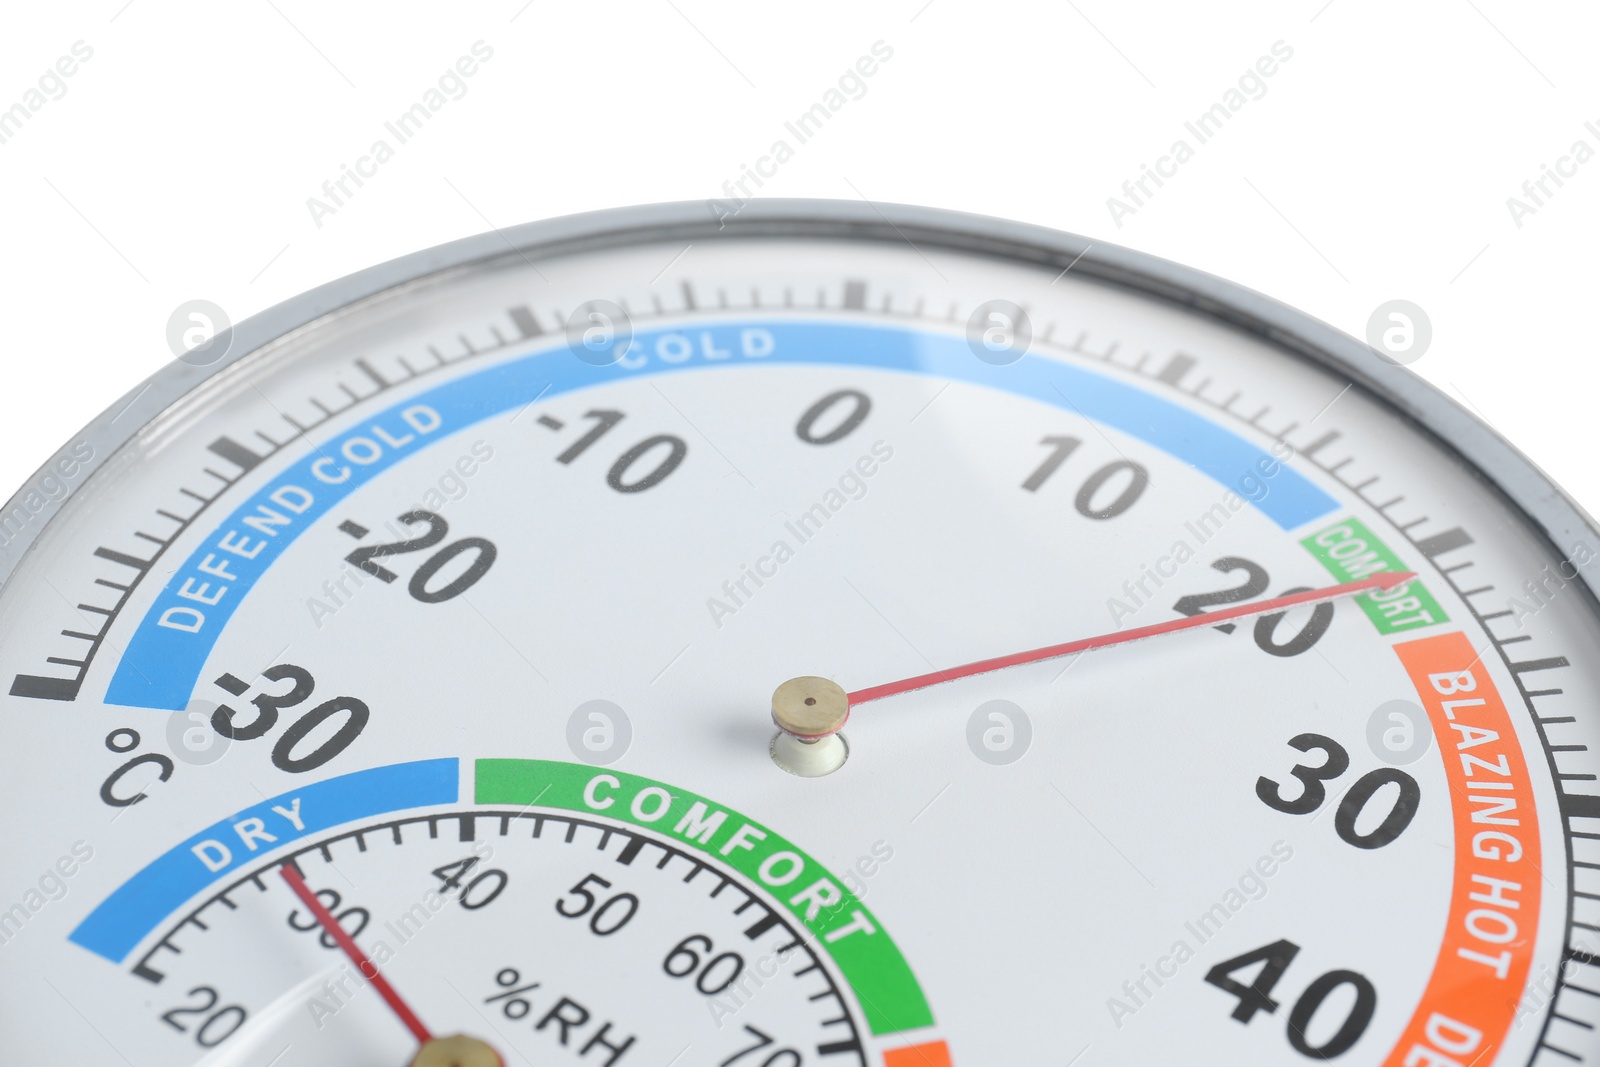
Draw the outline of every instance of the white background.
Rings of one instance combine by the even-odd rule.
[[[1600,474],[1591,463],[1594,284],[1600,160],[1586,164],[1518,227],[1506,202],[1581,139],[1600,151],[1600,97],[1593,54],[1600,14],[1577,3],[1517,4],[1507,0],[1291,0],[1230,4],[909,0],[780,5],[690,0],[606,4],[511,0],[453,5],[246,0],[231,4],[109,0],[10,6],[0,38],[0,111],[17,102],[80,39],[94,55],[0,150],[5,326],[0,366],[0,497],[16,486],[74,431],[169,359],[165,323],[180,302],[206,297],[240,319],[314,285],[424,246],[518,222],[625,204],[716,197],[806,110],[879,39],[895,52],[866,86],[760,190],[763,195],[864,198],[957,208],[1065,229],[1194,265],[1278,297],[1360,337],[1375,306],[1397,296],[1420,304],[1433,320],[1433,346],[1413,368],[1499,429],[1593,511],[1600,511]],[[317,225],[306,205],[480,39],[494,56],[352,199]],[[1149,201],[1117,225],[1106,203],[1178,138],[1280,39],[1294,51],[1265,87]]]

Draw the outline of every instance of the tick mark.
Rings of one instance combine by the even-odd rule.
[[[509,316],[524,340],[542,335],[544,331],[531,310],[526,305],[518,305],[508,309]]]
[[[1186,374],[1198,362],[1195,358],[1182,353],[1176,353],[1156,376],[1157,380],[1169,385],[1178,386]]]
[[[748,940],[755,941],[779,924],[780,920],[776,914],[769,911],[767,915],[745,930],[744,934]]]
[[[1416,546],[1424,555],[1431,559],[1446,552],[1475,543],[1473,537],[1460,527],[1454,527],[1417,541]]]
[[[262,462],[262,457],[229,437],[222,436],[207,446],[210,451],[236,465],[246,472],[252,470]]]
[[[351,520],[346,520],[338,527],[340,531],[358,540],[364,538],[370,533],[369,529]]]
[[[538,423],[554,431],[558,431],[564,428],[564,423],[557,419],[547,414],[538,416]]]

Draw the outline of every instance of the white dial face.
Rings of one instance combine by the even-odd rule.
[[[0,748],[0,1027],[9,1063],[398,1065],[418,1042],[288,884],[297,871],[430,1032],[477,1037],[513,1064],[724,1065],[1154,1064],[1204,1063],[1497,1064],[1600,1063],[1600,802],[1599,627],[1575,575],[1591,545],[1550,546],[1456,454],[1338,375],[1190,312],[1066,273],[907,244],[777,237],[636,246],[484,263],[347,308],[213,376],[85,479],[89,439],[48,475],[72,493],[0,590],[0,654],[8,744]],[[1399,585],[869,700],[868,689],[939,669],[1391,573],[1418,572]],[[770,694],[797,675],[830,678],[857,698],[826,767],[796,765],[813,748],[775,742]],[[32,522],[24,496],[4,526],[8,544]]]

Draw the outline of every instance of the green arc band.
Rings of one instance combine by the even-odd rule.
[[[827,954],[856,996],[872,1034],[879,1036],[930,1026],[935,1022],[926,998],[902,952],[868,909],[827,868],[772,830],[701,796],[640,776],[564,762],[516,759],[476,760],[475,799],[478,804],[541,807],[587,814],[651,830],[678,847],[703,853],[764,889],[811,937],[812,945]],[[819,908],[818,897],[832,903]]]

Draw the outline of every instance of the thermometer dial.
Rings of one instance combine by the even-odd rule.
[[[694,205],[608,212],[485,235],[367,271],[257,316],[175,362],[76,437],[7,506],[0,527],[0,665],[7,744],[0,748],[0,1028],[10,1062],[178,1064],[493,1064],[947,1067],[952,1064],[1600,1064],[1600,647],[1591,523],[1515,451],[1384,355],[1254,294],[1173,265],[1035,228],[919,209],[776,200],[721,219]]]

